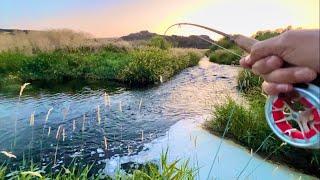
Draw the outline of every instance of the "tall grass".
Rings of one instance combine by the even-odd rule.
[[[215,45],[210,46],[208,51],[205,53],[209,58],[210,61],[215,63],[229,65],[239,65],[239,57],[240,56],[244,54],[244,51],[242,50],[238,47],[232,42],[230,42],[226,37],[222,38],[216,42],[215,43],[224,48],[226,49],[219,49],[221,48]],[[231,51],[235,53],[233,54],[228,51]],[[240,55],[239,56],[235,55],[236,54]]]
[[[239,65],[239,61],[240,57],[236,55],[234,54],[242,55],[243,53],[243,51],[238,48],[234,48],[232,49],[228,49],[231,51],[235,53],[235,54],[230,53],[229,51],[222,49],[215,50],[214,52],[210,54],[209,59],[212,62],[220,64],[231,65]]]
[[[71,47],[78,47],[83,45],[88,42],[87,40],[92,37],[88,34],[74,31],[66,29],[59,30],[39,31],[31,31],[27,33],[23,32],[13,32],[13,34],[5,33],[0,33],[0,51],[5,51],[10,50],[21,51],[26,53],[31,54],[37,51],[50,51],[54,50],[58,48]]]
[[[166,179],[179,180],[184,179],[188,180],[195,179],[195,177],[197,170],[190,168],[188,161],[182,162],[178,160],[169,163],[167,151],[161,154],[159,165],[149,162],[143,165],[136,169],[127,170],[128,172],[123,171],[125,170],[119,170],[113,178],[102,173],[93,173],[92,170],[93,165],[88,165],[84,167],[72,163],[68,166],[63,166],[60,171],[56,172],[52,172],[46,167],[41,169],[37,166],[33,164],[27,165],[22,166],[17,170],[10,171],[8,167],[4,165],[0,166],[0,179],[21,179],[25,180],[38,179],[57,179],[64,180],[77,179],[81,180],[92,179],[105,179],[128,180],[145,180]]]

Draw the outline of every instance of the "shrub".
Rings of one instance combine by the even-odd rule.
[[[260,88],[263,82],[263,79],[261,77],[254,74],[249,70],[245,69],[240,70],[237,77],[237,81],[238,87],[241,92],[245,92],[245,93],[254,88]]]
[[[139,49],[131,53],[131,61],[123,69],[119,74],[118,77],[119,80],[133,86],[143,86],[143,85],[159,83],[160,81],[160,76],[164,81],[170,78],[175,74],[188,67],[196,65],[200,59],[200,55],[192,52],[187,52],[183,54],[179,53],[175,54],[173,51],[163,50],[156,48],[147,48],[145,49]]]
[[[214,51],[210,56],[209,60],[212,62],[220,64],[230,65],[235,64],[239,64],[239,61],[240,57],[228,51],[223,49],[219,49],[219,50]],[[237,54],[242,55],[243,52],[239,49],[233,49],[229,50]]]
[[[151,47],[154,47],[159,48],[163,50],[166,50],[170,48],[171,47],[172,47],[171,43],[168,42],[164,37],[158,36],[154,36],[150,41],[150,43],[149,43]]]

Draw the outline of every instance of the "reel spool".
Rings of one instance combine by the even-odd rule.
[[[265,113],[267,121],[270,127],[277,136],[281,139],[289,144],[297,147],[313,149],[320,149],[320,88],[312,84],[308,84],[306,88],[295,87],[293,92],[288,94],[276,96],[269,96],[266,102],[265,109]]]

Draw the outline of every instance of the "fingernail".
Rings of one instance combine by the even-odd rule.
[[[310,81],[314,79],[316,75],[315,74],[315,73],[311,71],[311,70],[307,68],[302,68],[304,69],[300,69],[295,72],[294,75],[295,76],[297,80],[302,81]]]
[[[278,91],[284,92],[288,92],[290,89],[290,88],[288,84],[277,84],[276,87]]]

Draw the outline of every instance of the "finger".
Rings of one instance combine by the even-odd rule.
[[[264,83],[263,81],[262,88],[263,90],[266,94],[271,95],[278,95],[280,93],[285,93],[289,92],[293,90],[293,88],[292,84],[282,84],[270,83],[265,81]]]
[[[252,65],[252,69],[253,73],[258,75],[265,74],[269,73],[275,70],[280,68],[282,66],[283,62],[283,60],[277,56],[269,56],[267,57],[262,59],[257,61],[257,62]]]
[[[239,62],[242,67],[247,68],[251,68],[251,65],[250,65],[245,62],[245,58],[241,58]]]
[[[250,55],[245,61],[247,64],[252,65],[260,59],[264,58],[265,57],[273,55],[277,55],[281,54],[281,48],[282,46],[280,42],[281,42],[279,36],[278,36],[262,41],[255,43],[251,49]]]
[[[268,74],[265,74],[261,75],[265,81],[276,83],[288,83],[292,84],[297,83],[305,83],[310,82],[315,79],[316,79],[317,75],[317,73],[313,70],[309,68],[305,67],[290,67],[288,68],[283,68],[277,69],[273,71]]]

